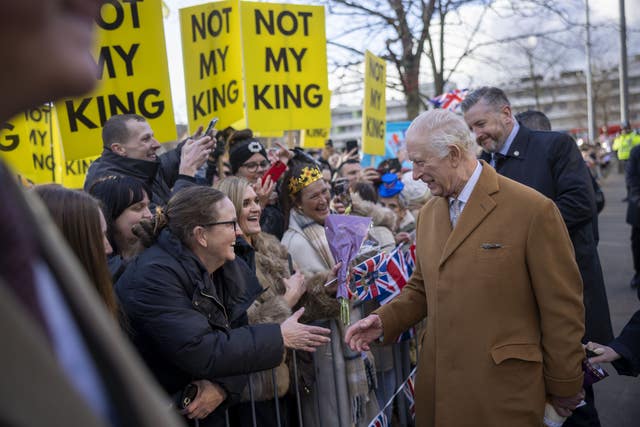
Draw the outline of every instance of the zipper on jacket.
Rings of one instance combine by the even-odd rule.
[[[211,298],[222,310],[225,317],[226,322],[225,327],[229,327],[229,318],[227,314],[226,310],[223,304],[219,302],[215,296],[206,293],[203,289],[199,289],[201,294],[202,295],[206,297]]]

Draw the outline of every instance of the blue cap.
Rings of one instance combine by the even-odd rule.
[[[398,194],[402,191],[404,187],[404,183],[400,180],[396,174],[391,173],[387,173],[381,177],[382,183],[379,187],[379,196],[385,198],[389,198],[393,197]]]

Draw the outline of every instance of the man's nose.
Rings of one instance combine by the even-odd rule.
[[[160,148],[161,145],[155,138],[153,139],[152,148],[156,149]]]
[[[414,164],[414,167],[412,171],[412,176],[413,180],[419,180],[421,175],[421,172],[419,172],[417,167]]]

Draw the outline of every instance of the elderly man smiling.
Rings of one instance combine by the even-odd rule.
[[[353,349],[368,349],[370,342],[384,335],[384,342],[393,342],[401,332],[428,315],[416,382],[416,420],[418,426],[538,426],[542,423],[545,401],[549,401],[560,414],[569,415],[583,396],[581,364],[584,354],[580,341],[584,331],[581,278],[574,259],[570,240],[560,214],[552,201],[531,189],[499,175],[485,162],[476,160],[474,141],[463,119],[448,111],[436,110],[421,114],[411,125],[406,134],[408,154],[414,166],[413,177],[426,182],[434,197],[422,208],[418,217],[416,270],[400,295],[391,302],[349,328],[345,339]]]

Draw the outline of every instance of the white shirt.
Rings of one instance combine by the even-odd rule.
[[[460,193],[457,198],[449,197],[449,213],[451,222],[455,227],[455,223],[461,214],[468,201],[471,194],[477,183],[480,176],[482,170],[482,166],[480,162],[478,162],[471,176],[465,185]],[[458,201],[459,207],[458,218],[456,218],[456,214],[454,206],[454,202],[456,199]]]

